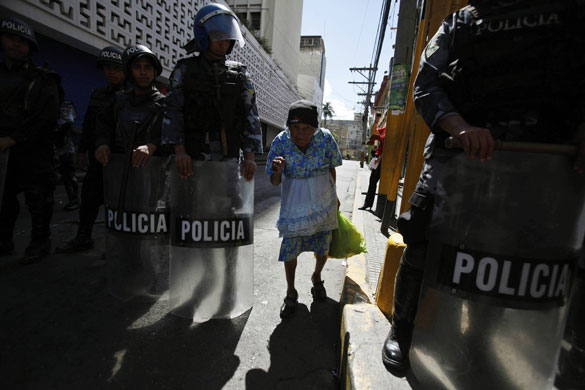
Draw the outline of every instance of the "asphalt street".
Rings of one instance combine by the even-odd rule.
[[[23,201],[15,233],[15,254],[0,259],[0,388],[5,389],[275,389],[338,389],[340,308],[339,303],[346,264],[341,260],[330,259],[323,273],[329,298],[324,303],[313,303],[310,291],[314,258],[309,252],[300,256],[297,272],[298,310],[292,319],[282,322],[278,312],[286,291],[283,265],[277,261],[280,241],[275,225],[280,204],[280,188],[270,184],[263,166],[259,166],[255,179],[254,284],[255,301],[252,309],[234,320],[214,320],[199,324],[169,314],[167,301],[145,302],[138,300],[123,302],[111,296],[106,287],[106,264],[102,257],[105,237],[103,216],[99,217],[94,233],[95,249],[71,256],[54,254],[37,264],[26,266],[17,264],[28,242],[30,217]],[[66,197],[63,187],[59,186],[56,193],[52,231],[53,248],[74,236],[77,225],[77,212],[63,212]],[[337,169],[338,194],[344,214],[351,219],[359,162],[345,160],[343,166]]]

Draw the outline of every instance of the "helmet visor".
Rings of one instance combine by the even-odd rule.
[[[211,41],[230,40],[234,40],[238,42],[239,47],[243,47],[245,42],[240,30],[236,18],[229,14],[219,14],[211,18],[204,23],[204,27],[206,30]]]

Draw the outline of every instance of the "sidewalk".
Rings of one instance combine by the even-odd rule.
[[[390,328],[390,323],[375,303],[375,294],[381,267],[384,261],[386,246],[388,238],[380,232],[381,219],[372,212],[358,209],[363,203],[365,196],[361,193],[367,191],[370,172],[368,168],[359,168],[357,175],[357,185],[353,211],[353,222],[363,234],[367,245],[368,253],[358,255],[348,259],[348,263],[342,299],[343,308],[341,329],[342,349],[341,371],[340,375],[342,383],[341,389],[364,390],[393,389],[400,390],[413,389],[406,378],[396,378],[386,371],[381,359],[382,347]]]

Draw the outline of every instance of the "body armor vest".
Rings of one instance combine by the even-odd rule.
[[[9,71],[4,68],[0,69],[0,136],[9,136],[29,120],[40,92],[48,79],[52,77],[58,84],[60,81],[60,76],[53,72],[43,68],[35,66],[31,64],[28,69],[23,68],[13,71]],[[52,128],[45,135],[46,141],[50,142]],[[34,139],[33,142],[39,141],[39,139]]]
[[[579,0],[550,1],[546,0],[520,1],[510,6],[493,7],[489,5],[464,8],[471,14],[472,22],[465,25],[464,30],[456,32],[457,36],[449,59],[450,74],[442,77],[450,98],[464,118],[473,125],[492,128],[495,124],[516,123],[521,129],[514,137],[510,137],[510,131],[506,130],[501,134],[493,134],[497,138],[502,138],[548,142],[561,142],[569,139],[575,128],[576,123],[564,123],[579,102],[583,102],[585,55],[582,49],[585,30],[578,16],[584,12],[583,2]]]
[[[90,151],[92,155],[96,146],[95,144],[97,116],[103,109],[113,104],[114,104],[117,91],[107,86],[93,89],[84,118],[82,135],[80,140],[79,151]]]
[[[222,63],[209,63],[199,57],[192,57],[187,59],[186,73],[184,77],[184,92],[185,102],[184,106],[185,144],[187,152],[193,159],[204,159],[204,154],[220,155],[226,158],[238,158],[240,154],[242,132],[244,120],[244,107],[241,94],[246,78],[240,63],[229,61]]]
[[[146,99],[141,102],[132,102],[133,97],[132,92],[124,92],[119,95],[114,108],[116,128],[113,152],[124,152],[135,149],[137,146],[144,145],[151,142],[153,126],[163,115],[163,109],[162,100],[164,100],[164,96],[158,92],[152,95],[152,99]]]

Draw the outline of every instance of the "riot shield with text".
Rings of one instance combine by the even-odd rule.
[[[106,255],[108,266],[108,284],[111,294],[123,300],[139,297],[149,300],[157,300],[168,290],[169,274],[169,225],[168,184],[165,170],[168,159],[159,157],[151,157],[145,166],[136,168],[129,166],[127,156],[119,154],[112,154],[107,165],[104,169],[104,201],[107,231],[106,242]]]
[[[0,151],[0,210],[2,206],[2,205],[4,190],[7,172],[8,161],[9,157],[10,149],[5,149],[4,151]]]
[[[199,161],[193,162],[193,175],[184,179],[179,177],[175,169],[171,169],[171,250],[169,303],[172,313],[181,317],[189,318],[196,322],[203,322],[215,318],[235,318],[253,306],[253,269],[254,259],[253,236],[253,223],[254,181],[248,182],[240,175],[240,167],[236,160],[223,162]]]
[[[555,367],[565,322],[567,302],[572,277],[585,232],[585,179],[573,171],[570,159],[566,156],[496,151],[493,160],[481,163],[461,153],[443,165],[436,190],[424,279],[415,325],[410,356],[412,370],[419,382],[426,388],[459,389],[551,389],[553,383]]]

